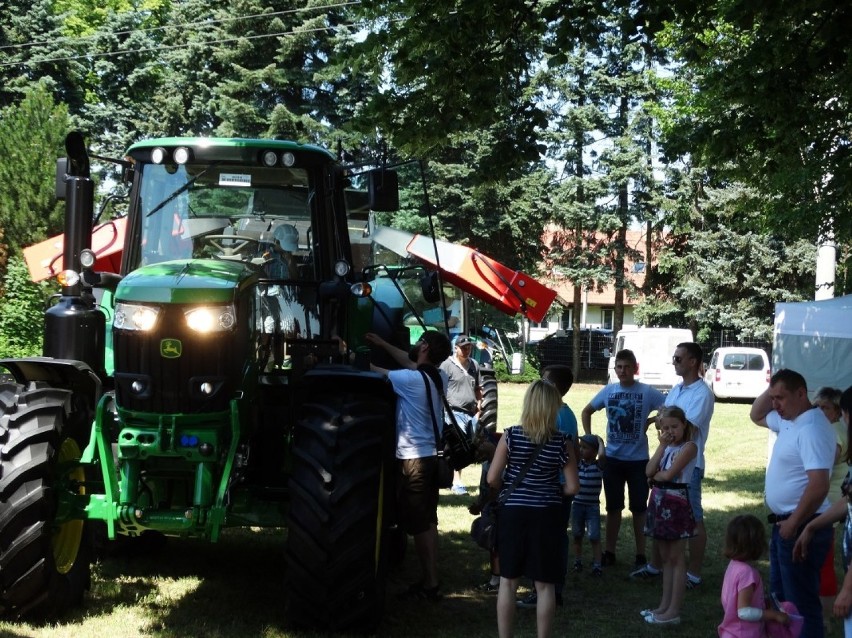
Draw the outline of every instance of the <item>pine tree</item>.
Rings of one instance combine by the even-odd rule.
[[[23,248],[63,231],[63,206],[55,200],[55,158],[64,156],[64,138],[69,126],[67,110],[64,106],[55,104],[47,87],[41,86],[30,90],[18,105],[6,107],[0,114],[0,228],[3,232],[3,240],[10,255],[20,255]]]

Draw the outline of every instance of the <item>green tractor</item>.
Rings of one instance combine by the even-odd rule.
[[[364,237],[370,211],[390,211],[399,205],[396,173],[381,168],[355,174],[322,148],[279,140],[168,138],[135,143],[120,164],[130,192],[127,216],[112,221],[114,248],[92,247],[94,187],[83,137],[72,133],[66,141],[67,157],[58,162],[56,194],[67,201],[60,293],[45,313],[44,357],[0,361],[13,381],[0,384],[0,613],[7,617],[52,617],[79,603],[87,586],[95,531],[112,539],[156,534],[216,541],[227,527],[286,527],[286,587],[289,620],[295,625],[333,631],[374,629],[383,612],[385,574],[393,522],[394,396],[385,379],[371,372],[363,335],[374,328],[375,306],[363,274],[371,250]],[[384,334],[404,346],[403,326],[387,325]],[[121,254],[117,273],[102,269]]]
[[[442,278],[510,314],[519,312],[539,322],[556,293],[470,249],[379,227],[375,217],[399,208],[401,184],[423,184],[416,164],[367,169],[344,166],[322,148],[279,140],[168,138],[138,142],[117,163],[130,192],[127,214],[94,227],[94,188],[83,136],[73,132],[66,140],[67,157],[57,161],[57,196],[66,202],[66,226],[60,256],[52,239],[30,249],[29,266],[56,275],[63,287],[45,313],[44,357],[0,360],[7,381],[0,383],[0,614],[6,617],[52,617],[79,603],[88,585],[95,538],[135,540],[158,535],[217,541],[227,527],[287,527],[285,584],[288,618],[294,625],[326,631],[374,630],[383,613],[387,564],[399,547],[394,508],[395,397],[386,379],[369,371],[370,361],[388,369],[393,364],[370,352],[363,337],[369,330],[406,349],[419,329],[435,329],[421,320],[426,308],[447,308]],[[429,211],[426,193],[405,189],[407,206]]]

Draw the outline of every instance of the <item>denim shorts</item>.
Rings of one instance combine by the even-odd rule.
[[[702,495],[702,483],[704,475],[704,468],[695,467],[693,471],[692,477],[688,487],[690,503],[691,504],[694,516],[696,522],[703,520]]]
[[[601,528],[600,505],[579,503],[575,501],[572,507],[572,532],[574,540],[579,540],[583,538],[584,532],[588,531],[589,540],[593,542],[601,541]]]
[[[478,422],[478,418],[465,412],[453,410],[453,414],[459,427],[463,430],[470,440],[473,440],[476,433]]]

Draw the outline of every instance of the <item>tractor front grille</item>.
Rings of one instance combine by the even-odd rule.
[[[200,335],[186,325],[183,306],[167,306],[156,327],[152,332],[113,330],[116,397],[118,405],[124,409],[166,414],[215,412],[227,409],[230,400],[234,396],[245,360],[244,336],[237,330]]]

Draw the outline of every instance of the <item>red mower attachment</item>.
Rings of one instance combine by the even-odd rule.
[[[440,270],[445,281],[486,302],[509,315],[521,314],[533,322],[539,322],[543,320],[556,296],[555,292],[525,273],[511,269],[472,248],[439,240],[434,241],[427,236],[384,227],[375,227],[372,238],[376,242],[404,257],[413,257]]]

